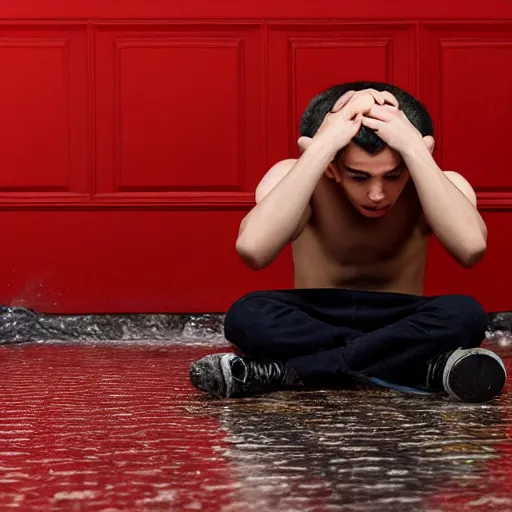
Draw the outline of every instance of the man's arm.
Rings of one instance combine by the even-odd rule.
[[[415,185],[428,225],[444,247],[453,255],[460,264],[466,267],[472,267],[481,260],[486,251],[487,237],[487,228],[477,209],[476,193],[466,179],[456,172],[450,171],[442,172],[435,162],[429,150],[425,147],[411,152],[405,152],[403,156]]]
[[[309,219],[310,211],[309,202],[319,180],[332,159],[329,152],[318,146],[312,146],[296,161],[284,161],[277,164],[266,174],[258,186],[256,193],[256,205],[241,222],[236,245],[236,250],[244,262],[254,270],[260,270],[269,265],[278,255],[285,245],[298,236]]]
[[[375,130],[378,135],[391,147],[401,154],[413,180],[428,224],[441,243],[455,258],[459,263],[466,267],[471,267],[480,261],[486,251],[487,239],[487,228],[476,207],[476,195],[470,184],[459,174],[451,171],[443,172],[437,165],[427,145],[429,137],[424,138],[399,109],[386,106],[374,106],[363,120],[363,125]]]
[[[264,177],[258,186],[256,193],[256,205],[247,215],[241,223],[236,244],[236,250],[244,262],[254,270],[263,269],[275,259],[286,244],[298,236],[308,221],[311,211],[309,203],[320,179],[337,154],[357,133],[361,126],[362,114],[370,109],[375,103],[375,94],[384,102],[377,93],[361,91],[347,93],[338,100],[330,113],[326,115],[320,127],[313,138],[301,137],[299,145],[303,151],[298,161],[286,160],[273,167]]]

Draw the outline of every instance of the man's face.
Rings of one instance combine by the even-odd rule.
[[[358,212],[367,218],[381,218],[389,212],[398,199],[410,177],[409,173],[399,153],[388,147],[376,155],[370,155],[351,141],[342,151],[328,172],[329,177],[336,180],[344,190],[347,197]]]

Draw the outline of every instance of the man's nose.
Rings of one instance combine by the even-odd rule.
[[[381,202],[384,198],[385,197],[383,188],[380,184],[376,184],[371,187],[369,191],[368,196],[371,201],[375,203],[377,203]]]

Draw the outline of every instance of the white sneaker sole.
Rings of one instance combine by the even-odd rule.
[[[501,392],[506,380],[506,370],[500,358],[490,350],[479,348],[471,349],[457,349],[447,360],[443,373],[443,386],[450,397],[457,401],[479,403],[486,402],[493,399]]]

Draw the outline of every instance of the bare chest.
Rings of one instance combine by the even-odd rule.
[[[311,225],[314,235],[326,256],[340,264],[348,266],[355,265],[359,266],[363,265],[389,262],[397,259],[423,236],[420,225],[421,210],[418,203],[412,198],[404,197],[403,201],[398,201],[390,212],[384,217],[377,219],[366,218],[357,213],[349,203],[329,194],[325,194],[317,200],[314,206],[314,217]]]

